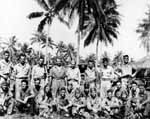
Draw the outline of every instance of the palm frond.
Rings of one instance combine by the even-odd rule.
[[[44,12],[33,12],[31,13],[27,16],[29,19],[37,18],[43,16]]]
[[[46,0],[34,0],[46,11],[50,10],[49,9],[49,8],[46,2],[44,1]]]
[[[84,42],[84,47],[88,46],[91,42],[94,42],[95,37],[97,33],[96,29],[97,31],[97,26],[94,26],[93,28],[88,35]]]
[[[38,27],[37,31],[40,32],[42,32],[44,28],[44,26],[45,26],[47,22],[47,18],[44,18],[40,23],[38,26]]]

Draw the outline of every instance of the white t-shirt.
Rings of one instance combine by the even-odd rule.
[[[132,66],[129,64],[125,64],[121,66],[123,76],[124,75],[132,75]]]
[[[111,66],[107,66],[107,68],[101,68],[101,70],[100,70],[102,75],[102,79],[110,79],[114,78],[114,71],[112,67]]]
[[[80,70],[77,68],[71,69],[73,68],[68,68],[67,71],[66,76],[67,74],[68,79],[73,79],[80,80]]]

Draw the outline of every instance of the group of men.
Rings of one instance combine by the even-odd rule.
[[[129,56],[127,55],[123,56],[124,64],[113,67],[109,65],[109,61],[107,58],[103,58],[102,64],[96,67],[94,61],[90,60],[87,63],[87,67],[81,70],[74,60],[70,61],[72,62],[65,67],[59,58],[55,62],[50,68],[44,64],[44,58],[40,57],[36,65],[32,66],[29,65],[26,59],[26,55],[22,54],[20,55],[18,64],[12,64],[10,60],[10,53],[7,51],[4,52],[4,58],[0,62],[0,115],[10,115],[14,113],[25,113],[43,118],[47,118],[54,113],[58,113],[65,116],[78,116],[81,118],[98,118],[102,116],[108,118],[120,119],[128,116],[129,118],[136,119],[137,117],[143,119],[149,119],[150,115],[150,98],[149,91],[145,90],[144,83],[138,84],[133,78],[136,74],[136,72],[133,73],[132,69],[133,69],[129,62]],[[137,115],[134,114],[137,113]]]

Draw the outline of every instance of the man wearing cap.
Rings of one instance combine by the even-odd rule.
[[[13,66],[9,59],[10,55],[11,54],[7,51],[5,51],[4,54],[4,60],[3,58],[0,62],[0,82],[6,81],[10,78],[13,67]]]
[[[22,54],[20,56],[20,63],[19,63],[16,65],[15,65],[13,74],[16,82],[15,84],[16,94],[17,96],[18,92],[19,91],[16,91],[20,89],[21,81],[24,80],[24,79],[29,81],[29,86],[30,84],[30,77],[31,69],[29,64],[27,63],[26,62],[26,55]]]
[[[66,79],[65,81],[66,75],[66,69],[63,65],[62,67],[62,63],[60,59],[57,59],[57,64],[51,68],[50,73],[51,80],[52,84],[52,92],[54,97],[57,97],[58,92],[60,88],[65,86],[66,84]]]

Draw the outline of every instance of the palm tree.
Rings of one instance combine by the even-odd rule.
[[[139,24],[137,29],[136,32],[140,34],[141,44],[146,50],[147,54],[147,56],[150,52],[150,7],[149,5],[149,9],[147,13],[146,12],[147,18],[144,18],[140,24]]]
[[[118,33],[117,29],[120,24],[119,16],[119,12],[117,10],[117,6],[115,1],[113,0],[103,0],[97,4],[101,4],[98,6],[102,6],[102,9],[104,13],[104,15],[101,15],[98,19],[96,14],[93,14],[94,19],[95,17],[95,22],[92,26],[90,31],[87,36],[84,42],[84,45],[85,47],[89,45],[94,42],[97,37],[96,50],[96,67],[98,63],[98,54],[99,42],[105,42],[103,43],[107,46],[108,44],[112,44],[113,46],[113,38],[116,38],[117,40],[117,33]]]
[[[111,59],[108,53],[108,52],[105,51],[102,55],[101,58],[100,62],[102,62],[103,58],[107,58],[110,63]]]
[[[69,43],[67,46],[66,50],[63,52],[65,52],[64,57],[65,60],[66,58],[66,61],[71,62],[69,61],[75,60],[76,54],[76,50],[73,44]]]
[[[43,0],[36,0],[38,4],[42,7],[44,11],[38,12],[33,12],[29,14],[28,18],[30,19],[34,18],[38,18],[41,17],[42,19],[39,24],[38,27],[37,31],[40,32],[42,32],[46,24],[48,26],[47,35],[48,36],[46,42],[46,54],[45,61],[47,61],[48,47],[49,42],[49,38],[50,26],[55,15],[53,11],[54,4],[56,0],[47,0],[49,1]]]
[[[57,44],[56,48],[57,48],[56,56],[61,57],[66,50],[67,48],[66,44],[63,43],[65,42],[61,41]]]
[[[93,52],[92,54],[88,55],[85,60],[88,62],[89,60],[96,61],[96,56]]]
[[[5,49],[7,49],[10,53],[10,60],[13,62],[14,61],[13,56],[14,58],[17,51],[16,46],[17,48],[17,40],[16,36],[14,36],[10,37],[7,41],[6,39],[4,42],[1,42],[1,46],[2,44],[5,45]]]
[[[122,65],[123,61],[123,53],[124,52],[121,51],[117,52],[118,53],[114,56],[113,60],[113,64],[115,65],[118,65],[119,61]]]
[[[65,15],[64,16],[68,15],[68,20],[71,25],[72,23],[72,22],[76,13],[79,17],[77,32],[78,34],[78,38],[77,45],[78,43],[77,52],[77,65],[79,62],[79,56],[80,46],[80,42],[81,36],[84,30],[87,31],[89,28],[91,22],[90,17],[90,15],[94,14],[95,18],[96,19],[100,20],[101,16],[102,15],[104,14],[102,8],[100,4],[98,4],[99,2],[99,0],[58,0],[60,1],[56,2],[55,7],[55,12],[61,15],[61,16]]]

